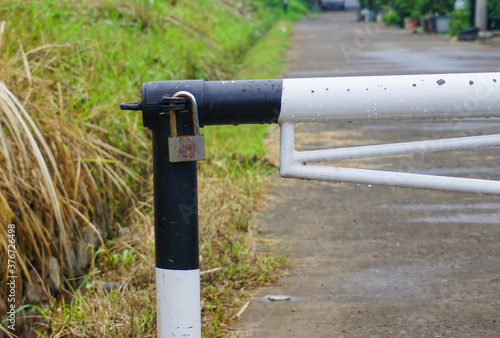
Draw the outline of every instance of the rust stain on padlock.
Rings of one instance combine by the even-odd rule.
[[[169,138],[169,153],[170,161],[173,162],[196,161],[205,159],[204,137],[201,135],[194,136],[190,135],[185,135],[181,136],[177,136],[176,138]]]
[[[177,128],[176,113],[173,111],[169,112],[170,122],[170,135],[168,139],[169,147],[169,160],[172,162],[180,162],[204,160],[205,158],[205,153],[204,136],[200,135],[200,131],[196,99],[190,92],[181,91],[174,94],[173,97],[186,97],[190,100],[194,135],[185,135],[177,136]]]
[[[181,137],[179,141],[177,152],[179,153],[179,155],[185,158],[194,159],[195,157],[195,145],[193,141],[185,137]]]

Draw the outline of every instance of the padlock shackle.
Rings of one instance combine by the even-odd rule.
[[[190,108],[192,115],[193,127],[194,135],[200,135],[199,117],[197,103],[196,99],[193,94],[187,91],[180,91],[175,93],[172,97],[183,97],[187,98],[190,102]],[[175,120],[175,113],[170,112],[171,120],[171,136],[177,136],[177,132],[175,132],[175,135],[172,134],[172,124],[176,125]],[[174,121],[172,121],[172,116],[174,116]]]
[[[162,112],[165,112],[165,105],[161,102],[165,96],[171,97],[179,91],[185,91],[193,95],[197,103],[199,123],[200,127],[208,125],[269,124],[278,122],[281,106],[282,84],[284,80],[254,80],[220,81],[187,80],[181,81],[153,81],[142,84],[142,102],[133,104],[129,103],[123,105],[122,109],[142,110],[144,126],[151,129],[156,128]]]

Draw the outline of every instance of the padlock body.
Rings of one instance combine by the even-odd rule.
[[[183,135],[185,136],[169,137],[168,141],[169,145],[169,158],[170,162],[182,162],[204,160],[205,158],[205,150],[204,135]]]

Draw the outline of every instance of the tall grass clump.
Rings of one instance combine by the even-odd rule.
[[[241,73],[244,78],[278,76],[280,65],[290,25],[281,12],[280,0],[262,0],[81,0],[35,1],[13,0],[0,2],[0,226],[5,235],[7,224],[16,224],[17,273],[18,277],[16,304],[18,310],[17,333],[31,331],[44,336],[154,336],[156,331],[154,275],[154,241],[152,219],[151,145],[149,132],[142,127],[139,114],[119,112],[118,103],[138,99],[140,84],[145,81],[199,78],[214,80],[236,77]],[[266,130],[261,125],[245,128],[223,127],[206,130],[207,161],[200,164],[200,234],[202,281],[203,331],[208,336],[223,335],[245,296],[244,289],[270,283],[277,277],[276,270],[285,257],[276,255],[275,250],[249,237],[249,223],[263,179],[274,169],[264,158],[262,142]],[[0,237],[0,317],[5,325],[6,267],[7,235]],[[306,11],[304,4],[298,1],[290,7],[293,18]],[[273,48],[275,54],[248,52],[253,48]],[[277,20],[281,20],[279,33],[267,34]],[[270,36],[281,42],[259,47]]]
[[[16,264],[18,279],[17,305],[49,301],[66,287],[64,279],[72,280],[85,274],[90,263],[88,247],[103,245],[103,239],[113,235],[116,225],[125,225],[130,208],[135,206],[139,192],[138,186],[147,181],[133,167],[141,164],[147,167],[147,161],[136,156],[138,148],[146,149],[145,141],[135,141],[133,136],[138,134],[137,124],[131,121],[125,141],[135,146],[120,149],[106,140],[108,130],[84,118],[68,107],[68,101],[72,99],[62,74],[51,78],[48,73],[64,72],[61,61],[71,55],[71,47],[66,45],[43,45],[26,51],[22,43],[8,55],[10,39],[3,39],[0,63],[0,196],[0,224],[4,227],[12,223],[16,225]],[[7,236],[0,236],[0,257],[6,260]],[[1,284],[5,287],[7,277],[6,264],[0,265]],[[9,32],[9,24],[4,22],[2,38]],[[5,288],[1,287],[0,298],[5,301]],[[2,308],[7,303],[2,301]]]

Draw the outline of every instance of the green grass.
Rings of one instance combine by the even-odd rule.
[[[31,152],[36,146],[26,146],[26,139],[19,135],[6,105],[0,107],[0,121],[7,140],[0,150],[13,156],[9,161],[0,161],[0,206],[9,212],[0,214],[1,224],[18,223],[19,272],[25,282],[32,263],[36,271],[43,271],[46,257],[57,256],[65,271],[69,258],[60,248],[57,237],[64,231],[72,248],[83,238],[82,232],[91,226],[99,229],[105,242],[87,243],[90,262],[85,274],[77,273],[73,279],[61,274],[62,285],[56,290],[47,288],[44,302],[22,309],[25,315],[36,315],[40,321],[35,327],[41,335],[110,336],[154,336],[156,328],[154,288],[154,247],[152,229],[151,145],[148,131],[143,128],[138,114],[118,111],[118,103],[140,99],[140,83],[156,80],[202,78],[206,80],[272,78],[280,76],[292,21],[308,11],[302,1],[291,1],[288,15],[283,15],[280,0],[161,0],[80,0],[34,1],[14,0],[0,3],[0,20],[6,20],[5,30],[0,35],[0,79],[28,112],[41,136],[32,136],[31,141],[44,139],[46,143],[39,143],[41,155],[34,161]],[[226,335],[228,325],[243,302],[246,289],[271,283],[276,279],[286,256],[250,236],[251,212],[255,210],[264,179],[274,168],[266,162],[263,141],[266,134],[266,125],[204,127],[208,160],[200,163],[200,210],[201,270],[212,271],[202,276],[203,333],[208,336]],[[54,204],[48,202],[59,202],[62,226],[54,230]],[[104,282],[118,282],[125,288],[105,292],[100,285]],[[44,159],[46,164],[44,185],[40,183],[40,166]],[[54,187],[51,201],[44,194],[51,180]],[[23,130],[24,134],[36,133],[34,127]],[[14,182],[9,177],[12,170],[16,173]],[[0,277],[6,275],[0,263]],[[0,245],[0,258],[5,257]],[[47,284],[47,276],[39,273]]]
[[[172,6],[170,1],[155,1],[153,5],[146,1],[101,0],[90,6],[87,1],[63,0],[59,1],[29,2],[21,1],[3,2],[0,12],[1,17],[7,19],[7,32],[3,58],[12,58],[18,53],[19,43],[27,51],[46,45],[57,45],[45,58],[55,58],[49,65],[34,66],[31,70],[33,76],[48,77],[60,83],[63,96],[83,121],[91,119],[117,130],[126,122],[121,112],[115,110],[117,104],[138,94],[139,84],[146,81],[199,78],[211,80],[234,76],[236,68],[245,52],[268,30],[277,14],[268,10],[257,2],[258,6],[249,1],[234,2],[236,8],[230,5],[214,5],[214,0],[178,1]],[[32,24],[15,27],[16,22],[29,22]],[[109,119],[110,111],[114,111],[115,119]],[[38,55],[34,52],[31,59],[38,59]],[[55,75],[54,68],[60,70]]]
[[[291,19],[297,17],[297,12],[302,13],[306,13],[306,8],[302,7],[295,8],[292,6],[290,17],[277,21],[264,38],[258,41],[253,48],[249,51],[239,67],[239,70],[235,78],[240,80],[247,79],[268,79],[279,78],[283,70],[284,55],[288,47],[289,38],[291,34],[293,21]],[[262,159],[265,155],[265,151],[263,141],[267,132],[267,125],[241,125],[239,126],[218,126],[214,127],[210,126],[203,129],[208,144],[214,147],[218,155],[224,157],[227,152],[238,154],[246,158],[252,157]],[[300,4],[296,2],[296,7]]]

